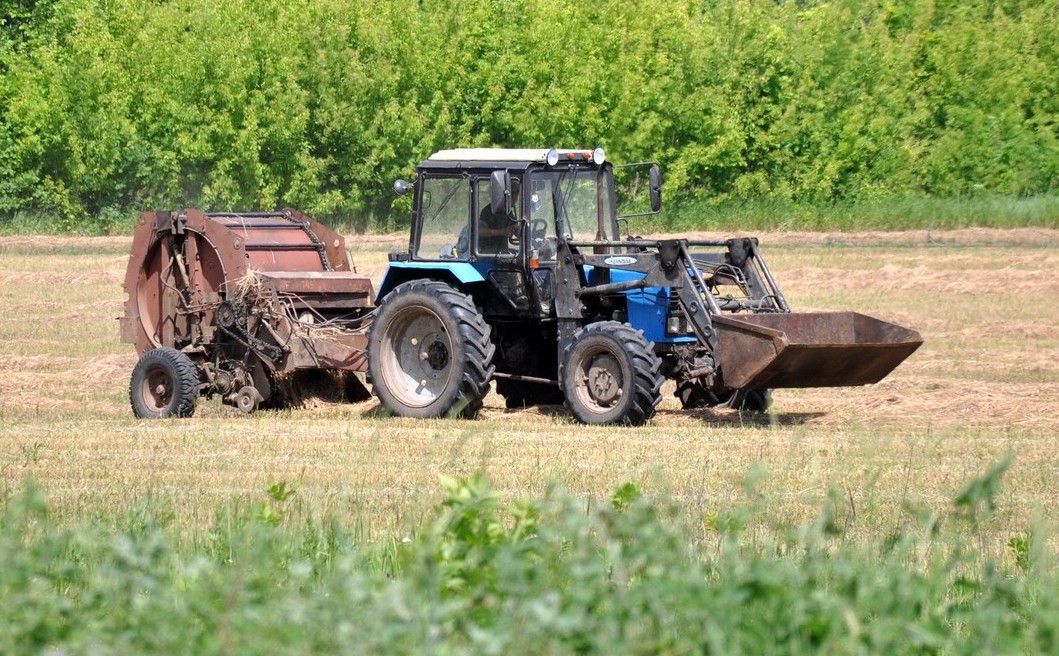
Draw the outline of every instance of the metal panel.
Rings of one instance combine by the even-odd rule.
[[[713,322],[719,333],[719,362],[725,385],[735,389],[826,387],[864,385],[878,382],[914,352],[923,342],[918,332],[851,311],[828,313],[785,313],[730,316],[713,316]]]

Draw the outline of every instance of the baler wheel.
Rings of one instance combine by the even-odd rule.
[[[479,413],[494,370],[492,359],[495,347],[490,340],[490,328],[477,310],[471,298],[443,282],[428,280],[416,280],[400,285],[384,298],[376,314],[368,336],[369,372],[374,392],[385,408],[399,416],[421,418],[452,416],[472,418]]]
[[[560,379],[568,406],[577,419],[587,424],[621,424],[642,425],[650,419],[661,399],[660,390],[663,378],[660,373],[661,362],[642,333],[625,324],[611,321],[605,321],[588,325],[576,332],[564,355],[560,373]]]
[[[244,386],[236,393],[235,404],[237,409],[244,414],[249,414],[257,410],[262,399],[262,397],[258,390],[252,386]]]
[[[130,383],[130,401],[135,415],[140,418],[151,419],[174,417],[188,417],[193,416],[199,392],[199,379],[196,365],[187,355],[173,348],[163,347],[147,351],[139,360],[133,370]]]

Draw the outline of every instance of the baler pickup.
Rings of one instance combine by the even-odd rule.
[[[824,313],[786,313],[713,316],[713,322],[718,334],[718,359],[725,386],[734,389],[795,388],[853,386],[878,383],[917,349],[923,341],[918,332],[856,312],[828,312]]]

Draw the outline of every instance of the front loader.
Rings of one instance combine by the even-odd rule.
[[[654,414],[664,379],[675,380],[678,399],[685,408],[724,405],[758,411],[768,408],[771,388],[866,385],[880,381],[923,343],[917,332],[854,312],[792,313],[753,237],[716,241],[621,238],[613,169],[602,151],[463,149],[438,152],[419,165],[414,185],[398,180],[394,190],[414,194],[413,224],[407,252],[392,254],[368,337],[369,372],[374,392],[387,410],[404,417],[475,416],[492,379],[510,407],[563,401],[578,420],[591,424],[644,424]],[[652,213],[661,208],[660,176],[653,166],[648,179]]]

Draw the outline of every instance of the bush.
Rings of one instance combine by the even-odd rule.
[[[389,185],[436,149],[460,146],[605,146],[617,161],[656,160],[664,164],[669,198],[702,206],[752,201],[822,204],[900,198],[1054,194],[1059,180],[1059,38],[1054,28],[1059,0],[936,2],[932,0],[804,2],[583,3],[572,0],[477,0],[461,3],[233,0],[222,7],[205,0],[120,1],[56,0],[0,4],[0,217],[49,212],[69,228],[92,224],[107,212],[194,205],[223,210],[298,206],[316,217],[366,227],[393,227],[408,220]]]
[[[1040,533],[1016,536],[1011,543],[1014,566],[995,563],[974,547],[974,533],[987,519],[1005,463],[967,485],[949,517],[924,516],[882,545],[854,543],[842,536],[838,497],[823,508],[817,522],[803,526],[777,525],[750,538],[745,532],[756,520],[752,505],[710,520],[717,544],[693,549],[675,523],[672,508],[646,498],[634,484],[620,487],[609,503],[576,499],[556,489],[541,500],[506,503],[480,475],[467,480],[442,479],[448,497],[414,539],[373,546],[360,545],[334,521],[296,520],[288,513],[298,488],[274,483],[261,506],[223,515],[212,529],[176,542],[163,510],[146,503],[116,529],[93,523],[63,529],[53,522],[39,489],[31,485],[5,502],[0,518],[0,600],[8,611],[0,632],[0,651],[7,653],[283,653],[646,653],[908,653],[1043,653],[1055,651],[1059,623],[1054,590],[1059,578],[1042,556]]]

